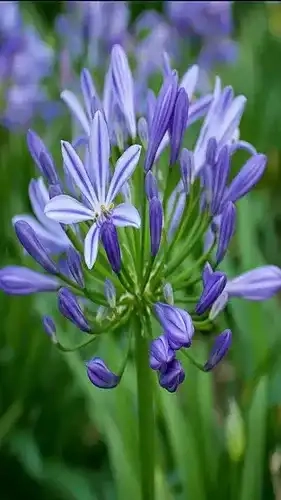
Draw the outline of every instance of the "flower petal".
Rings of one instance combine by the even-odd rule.
[[[67,224],[76,223],[92,219],[95,217],[93,211],[88,208],[78,201],[71,197],[67,195],[60,195],[51,199],[47,204],[45,208],[45,214],[50,218],[58,222]]]
[[[97,204],[97,199],[92,185],[83,163],[70,143],[66,141],[61,141],[62,154],[65,167],[72,178],[74,182],[81,192],[87,199],[91,204]]]
[[[84,254],[85,262],[88,268],[90,269],[93,267],[97,257],[100,232],[100,228],[97,224],[93,224],[86,236],[84,243]]]
[[[96,90],[94,86],[93,80],[89,71],[90,70],[88,70],[84,68],[81,73],[80,79],[80,83],[84,101],[87,113],[89,120],[92,118],[92,105],[91,105],[93,97],[96,96]]]
[[[90,150],[90,168],[92,172],[91,177],[95,179],[95,185],[98,199],[100,203],[105,203],[105,195],[107,182],[109,174],[109,167],[110,145],[107,125],[103,116],[102,112],[98,110],[95,115],[90,128],[89,150]]]
[[[116,166],[109,188],[106,199],[106,204],[110,204],[114,199],[119,192],[126,181],[130,178],[134,171],[136,167],[140,157],[141,151],[141,146],[137,145],[133,145],[127,149],[117,161]]]
[[[137,228],[141,227],[141,219],[138,210],[134,206],[129,203],[123,203],[114,208],[112,215],[112,220],[115,225],[121,227],[131,226]]]
[[[24,221],[28,223],[32,228],[35,232],[37,237],[45,248],[52,254],[54,254],[62,252],[71,245],[71,244],[66,235],[59,224],[53,223],[61,231],[51,231],[47,229],[36,220],[36,218],[28,214],[23,214],[12,217],[12,222],[14,226],[17,221]]]
[[[86,134],[89,135],[89,124],[85,113],[82,106],[77,98],[74,93],[68,90],[64,90],[60,95],[61,99],[63,100],[77,120],[78,120]]]
[[[180,88],[184,88],[190,100],[191,100],[195,90],[198,81],[199,73],[199,69],[198,65],[192,65],[184,75],[181,81],[179,86]]]

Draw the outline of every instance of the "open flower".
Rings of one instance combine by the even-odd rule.
[[[119,227],[131,226],[139,228],[141,224],[140,216],[135,207],[128,203],[123,203],[115,207],[112,203],[134,171],[140,156],[141,146],[135,145],[128,148],[118,160],[110,182],[109,183],[110,172],[109,165],[110,145],[107,125],[101,111],[97,111],[91,125],[89,141],[89,161],[88,172],[76,152],[68,142],[62,141],[62,155],[66,169],[83,196],[83,203],[67,195],[60,195],[53,198],[48,202],[45,208],[45,214],[50,218],[64,224],[70,224],[90,220],[94,221],[86,236],[84,246],[84,256],[87,267],[91,270],[96,260],[102,224],[109,221]]]

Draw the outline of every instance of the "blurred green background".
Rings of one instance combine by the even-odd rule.
[[[138,499],[137,479],[135,382],[128,372],[119,388],[109,393],[97,390],[88,383],[78,353],[62,355],[53,348],[42,332],[40,316],[45,310],[47,297],[8,297],[0,293],[1,330],[0,348],[0,500],[17,500],[24,496],[30,500],[123,500]],[[157,409],[159,428],[157,443],[157,500],[204,500],[229,498],[233,500],[267,500],[281,498],[281,318],[280,297],[263,304],[235,301],[228,308],[225,320],[233,330],[234,339],[232,351],[227,362],[210,377],[187,367],[187,379],[178,398],[163,391],[157,391]],[[231,276],[267,262],[281,266],[281,163],[281,3],[234,2],[235,36],[240,45],[240,56],[234,67],[216,68],[225,83],[233,85],[235,92],[246,95],[248,102],[241,126],[241,137],[254,144],[258,151],[265,152],[269,158],[267,173],[255,191],[238,205],[238,230],[232,251],[223,267]],[[13,214],[29,210],[27,188],[34,171],[23,137],[11,135],[6,130],[0,130],[0,199],[1,221],[0,256],[1,266],[23,262],[24,258],[15,240],[10,221]],[[27,8],[36,8],[47,33],[51,32],[55,16],[61,8],[61,2],[25,2]],[[147,7],[161,9],[161,2],[131,2],[132,18]],[[207,340],[197,345],[198,357],[204,359],[209,345]],[[119,355],[118,346],[108,342],[109,361]]]

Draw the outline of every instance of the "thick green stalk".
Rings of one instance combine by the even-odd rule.
[[[155,428],[153,401],[153,394],[152,371],[149,366],[149,340],[142,335],[142,327],[139,319],[135,322],[136,354],[137,386],[138,398],[139,434],[140,469],[141,485],[141,500],[154,500],[155,491],[154,490],[155,461],[154,454],[154,426]]]

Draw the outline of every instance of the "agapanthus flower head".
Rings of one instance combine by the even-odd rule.
[[[82,130],[71,142],[61,141],[63,171],[59,173],[51,154],[40,137],[33,131],[28,131],[28,147],[41,177],[30,182],[29,195],[34,215],[22,214],[13,218],[14,229],[24,249],[23,259],[27,252],[45,272],[39,273],[26,267],[8,266],[0,270],[0,289],[9,294],[27,294],[41,292],[57,293],[59,312],[81,331],[87,333],[85,341],[73,350],[89,343],[98,338],[101,344],[105,335],[118,331],[118,339],[123,347],[122,331],[129,332],[128,348],[120,371],[113,373],[99,356],[87,362],[87,372],[92,384],[104,388],[113,388],[119,383],[127,362],[136,358],[138,371],[144,346],[147,351],[146,369],[156,370],[160,386],[174,393],[186,376],[177,355],[180,350],[201,370],[211,371],[229,350],[232,333],[227,329],[218,336],[206,364],[202,366],[192,358],[193,338],[198,331],[212,331],[217,316],[235,296],[255,301],[270,298],[281,289],[281,270],[275,266],[264,266],[230,279],[219,267],[236,233],[236,202],[250,191],[259,180],[266,166],[266,158],[251,145],[239,139],[239,127],[246,101],[244,96],[235,96],[231,86],[223,88],[218,77],[213,92],[194,101],[193,97],[198,85],[199,66],[192,66],[180,80],[167,53],[161,56],[164,61],[163,82],[160,92],[147,91],[147,111],[141,116],[134,96],[135,84],[125,51],[118,45],[114,45],[108,70],[105,76],[103,99],[99,97],[90,72],[84,68],[80,80],[84,109],[72,91],[62,91],[62,97]],[[182,148],[185,132],[202,116],[203,122],[193,149]],[[230,174],[233,155],[242,147],[250,157],[235,177]],[[44,318],[44,327],[55,340],[55,327],[50,319]],[[145,154],[141,154],[140,122],[141,118]],[[170,144],[171,164],[163,150]],[[57,348],[69,350],[56,341]]]

